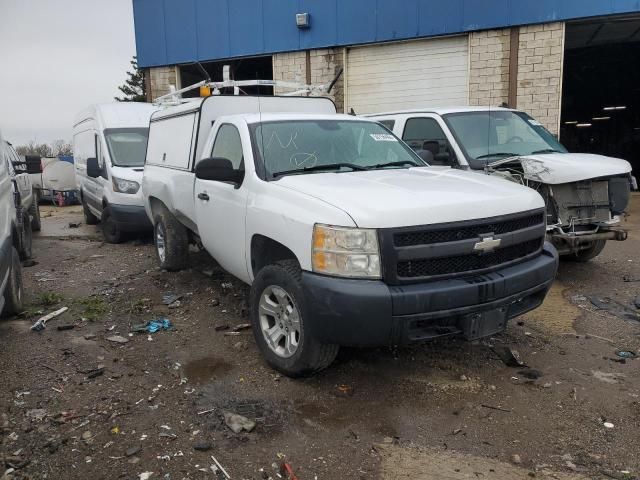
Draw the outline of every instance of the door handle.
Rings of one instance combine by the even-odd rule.
[[[200,193],[197,195],[198,199],[205,201],[209,201],[210,199],[210,198],[207,193],[203,193],[205,192],[201,193]]]

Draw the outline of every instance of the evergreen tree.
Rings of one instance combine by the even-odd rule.
[[[133,70],[126,73],[128,77],[123,85],[119,86],[118,89],[125,95],[122,97],[114,97],[116,101],[125,102],[146,102],[146,91],[145,80],[143,71],[138,68],[137,58],[135,55],[130,62]]]

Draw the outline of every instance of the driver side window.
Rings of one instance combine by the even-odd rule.
[[[411,118],[406,121],[403,135],[403,139],[419,156],[432,165],[457,166],[457,162],[444,132],[436,120],[432,118]]]
[[[242,143],[240,135],[236,127],[229,124],[222,125],[217,133],[211,155],[214,158],[224,158],[229,160],[232,164],[235,170],[243,170],[244,168]]]

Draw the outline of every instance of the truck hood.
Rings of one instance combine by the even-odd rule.
[[[125,167],[111,166],[111,173],[115,176],[121,179],[133,181],[140,183],[142,182],[143,174],[143,167]]]
[[[324,173],[286,176],[277,181],[278,185],[321,200],[342,210],[352,217],[357,226],[365,228],[386,228],[443,223],[505,215],[544,207],[544,202],[538,193],[531,189],[502,179],[461,170],[422,167],[418,168],[336,173]]]
[[[632,169],[630,163],[621,159],[599,155],[579,153],[553,153],[549,154],[530,155],[501,160],[492,163],[488,166],[500,171],[500,166],[506,163],[520,162],[524,171],[525,178],[547,184],[561,184],[630,173]]]

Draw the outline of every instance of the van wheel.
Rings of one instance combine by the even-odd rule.
[[[32,231],[37,232],[41,231],[41,220],[39,208],[38,199],[35,195],[33,203],[29,209],[29,214],[31,218],[31,227]]]
[[[5,305],[1,315],[13,315],[23,311],[23,301],[22,297],[23,293],[22,276],[22,269],[18,252],[13,247],[11,250],[11,261],[10,272],[7,286],[4,293]]]
[[[154,240],[156,248],[157,257],[161,268],[171,271],[177,271],[185,268],[188,264],[188,250],[189,246],[187,229],[166,209],[163,209],[154,216]]]
[[[306,329],[305,320],[309,314],[301,283],[301,271],[297,261],[287,260],[263,268],[257,275],[251,288],[251,317],[254,337],[259,348],[270,366],[288,376],[297,377],[313,374],[326,368],[333,362],[337,355],[340,346],[322,344],[316,341]]]
[[[20,248],[19,255],[21,260],[26,260],[32,258],[32,243],[33,237],[32,233],[31,220],[27,211],[22,213],[20,229],[21,230],[20,237]]]
[[[89,209],[87,205],[84,200],[83,198],[81,202],[82,204],[84,217],[85,219],[85,223],[88,225],[94,225],[98,224],[99,220]]]
[[[567,256],[568,260],[579,262],[587,262],[598,256],[603,250],[606,244],[606,240],[598,240],[591,242],[588,248]]]
[[[117,244],[122,242],[124,237],[123,233],[118,227],[113,217],[110,207],[105,207],[102,213],[101,223],[103,235],[105,239],[108,243]]]

